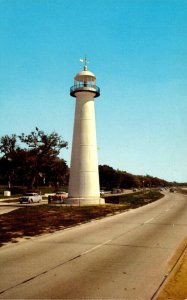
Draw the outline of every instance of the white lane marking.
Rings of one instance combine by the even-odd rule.
[[[155,218],[152,218],[148,220],[143,223],[144,224],[148,223],[154,219]]]
[[[96,246],[82,253],[81,255],[84,255],[89,253],[99,248],[112,241],[111,239],[109,240],[107,240],[107,241]]]

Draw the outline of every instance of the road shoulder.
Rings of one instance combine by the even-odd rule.
[[[183,241],[172,259],[173,261],[175,256],[176,259],[176,255],[180,253],[178,252],[181,251],[181,253],[176,263],[173,268],[170,272],[164,284],[159,292],[154,299],[159,300],[183,300],[187,298],[187,239],[186,237],[184,241]]]

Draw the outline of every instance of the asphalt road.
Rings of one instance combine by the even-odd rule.
[[[141,300],[151,299],[167,274],[171,269],[178,257],[171,259],[181,241],[186,236],[187,228],[187,196],[175,193],[167,192],[165,197],[149,205],[117,215],[92,222],[50,235],[32,239],[21,243],[0,248],[0,299],[100,299],[134,299]]]

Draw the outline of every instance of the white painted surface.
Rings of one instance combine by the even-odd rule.
[[[65,203],[84,205],[83,204],[87,205],[92,204],[99,204],[104,203],[104,199],[100,199],[99,175],[98,168],[97,147],[96,136],[95,111],[94,104],[94,99],[95,93],[87,91],[82,91],[76,92],[76,103],[74,124],[74,128],[71,159],[70,176],[68,194],[69,196]],[[80,80],[85,82],[92,79],[88,78],[88,71],[81,71],[74,79]],[[89,72],[89,77],[92,77],[93,82],[95,80],[95,76],[93,73]],[[84,78],[84,73],[86,73]]]

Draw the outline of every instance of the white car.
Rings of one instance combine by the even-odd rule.
[[[19,201],[22,205],[22,203],[38,203],[42,200],[42,196],[36,193],[26,193],[21,197],[20,196]]]

